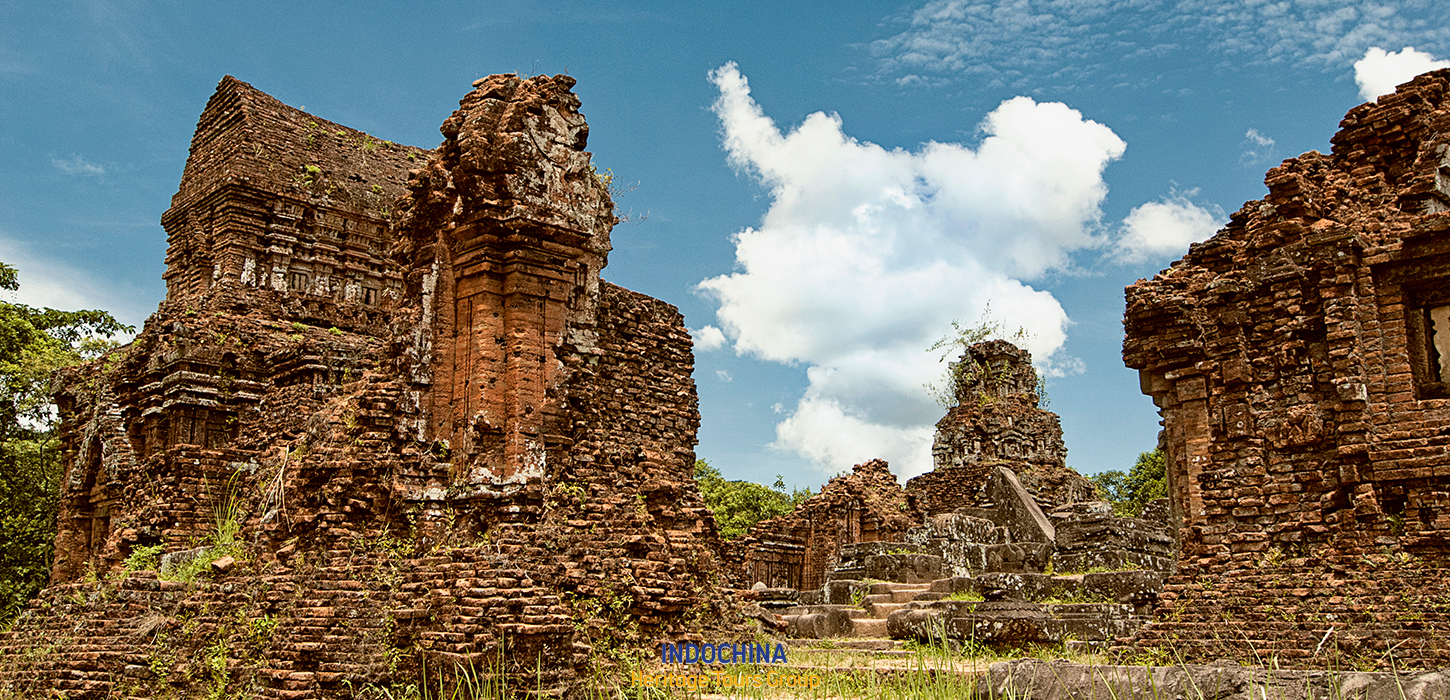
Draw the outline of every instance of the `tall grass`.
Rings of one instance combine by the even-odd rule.
[[[1327,671],[1325,676],[1316,678],[1313,671],[1307,669],[1300,686],[1292,678],[1276,677],[1277,664],[1247,667],[1247,683],[1225,675],[1231,667],[1200,667],[1199,680],[1174,649],[1177,660],[1172,666],[1088,666],[1088,681],[1071,688],[1053,665],[1044,665],[1059,688],[1055,694],[1052,687],[1037,687],[1041,674],[1022,679],[1012,677],[1016,668],[1008,668],[1006,680],[999,687],[985,682],[967,697],[989,700],[1015,700],[1021,698],[1066,697],[1088,700],[1209,700],[1246,697],[1252,700],[1361,700],[1397,698],[1407,700],[1410,694],[1396,665],[1392,648],[1385,652],[1394,688],[1386,688],[1384,683],[1366,688],[1363,681],[1352,683],[1335,667]],[[1411,691],[1416,698],[1450,699],[1444,690],[1422,686]],[[1357,692],[1345,688],[1360,686]],[[1178,671],[1179,678],[1173,678],[1173,671]]]
[[[1236,691],[1256,700],[1364,700],[1365,695],[1346,692],[1345,678],[1333,669],[1316,687],[1306,675],[1302,687],[1291,686],[1285,678],[1276,681],[1273,668],[1252,667],[1247,686],[1228,687],[1230,667],[1195,678],[1180,656],[1170,665],[1117,665],[1094,656],[1069,654],[1060,646],[994,652],[985,645],[955,641],[933,635],[929,641],[915,645],[909,658],[881,658],[842,649],[793,650],[791,664],[745,664],[722,666],[662,665],[641,655],[628,656],[622,665],[581,678],[569,697],[584,700],[660,700],[726,697],[730,698],[822,700],[1011,700],[1048,697],[1068,697],[1084,700],[1212,700]],[[502,653],[484,668],[468,663],[445,666],[420,665],[420,682],[360,688],[350,696],[355,700],[501,700],[547,697],[557,689],[544,687],[541,660],[537,660],[533,682],[521,673],[509,681],[502,669],[515,668]],[[1076,681],[1063,677],[1057,664],[1043,664],[1035,675],[1013,678],[1014,666],[994,685],[986,673],[992,665],[1015,658],[1069,658],[1081,671]],[[1408,693],[1397,671],[1390,692],[1405,700]],[[666,674],[693,680],[686,683],[640,682],[649,677],[660,679]],[[757,677],[766,680],[741,686],[735,681]]]

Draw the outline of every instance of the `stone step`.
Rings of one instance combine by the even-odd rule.
[[[912,602],[918,596],[928,591],[929,585],[925,589],[897,590],[892,593],[892,602],[902,604]]]
[[[870,605],[868,609],[872,618],[879,619],[887,619],[891,613],[908,606],[906,602],[893,602],[891,603],[875,603]]]
[[[838,611],[852,618],[863,618],[869,614],[865,609],[855,606],[833,605],[812,605],[810,606],[794,606],[787,609],[782,614],[786,616],[791,616]]]
[[[870,591],[871,594],[889,594],[898,591],[925,591],[931,589],[932,583],[914,584],[890,582],[879,583],[873,584]]]
[[[886,637],[888,632],[886,619],[853,618],[851,621],[851,637],[869,637],[882,638]]]
[[[897,602],[894,593],[884,593],[880,594],[873,594],[864,596],[862,603],[863,606],[868,606],[876,604],[891,603]]]

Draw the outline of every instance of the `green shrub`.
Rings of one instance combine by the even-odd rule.
[[[1116,470],[1105,471],[1092,477],[1099,498],[1113,503],[1115,513],[1121,517],[1137,517],[1150,500],[1167,497],[1165,456],[1160,448],[1152,451],[1140,453],[1134,465],[1127,474]]]
[[[156,570],[159,566],[159,559],[164,550],[164,545],[159,545],[135,547],[124,561],[124,572],[137,571]]]
[[[718,531],[723,539],[735,539],[747,533],[757,522],[789,513],[814,493],[809,489],[798,489],[787,491],[782,478],[778,476],[773,488],[746,481],[726,481],[718,470],[710,466],[706,460],[700,459],[695,462],[695,477],[706,504],[714,514]]]

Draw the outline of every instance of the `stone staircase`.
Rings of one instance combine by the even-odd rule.
[[[891,614],[906,607],[923,594],[930,595],[931,584],[894,583],[884,582],[850,586],[827,587],[836,594],[826,603],[800,605],[787,609],[782,617],[789,636],[799,639],[858,638],[888,640],[888,621]]]
[[[788,636],[798,639],[876,640],[879,648],[897,649],[901,640],[940,641],[945,639],[991,643],[1060,643],[1101,645],[1129,635],[1147,621],[1148,611],[1162,584],[1161,573],[1136,570],[1060,576],[994,572],[972,577],[951,577],[927,583],[832,581],[822,592],[825,602],[788,607],[782,617]]]

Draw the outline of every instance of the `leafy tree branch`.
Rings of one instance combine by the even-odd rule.
[[[695,463],[695,477],[706,504],[714,513],[719,533],[723,539],[734,539],[744,535],[759,521],[790,513],[802,502],[814,494],[810,489],[787,490],[782,478],[778,476],[774,485],[768,488],[754,482],[725,480],[720,473],[705,460],[699,458]]]
[[[56,430],[56,413],[50,397],[51,376],[57,369],[94,358],[117,345],[112,336],[134,330],[102,310],[62,311],[0,301],[0,625],[14,617],[48,580],[53,551],[62,467]],[[19,286],[18,270],[0,262],[0,289],[15,291]]]

